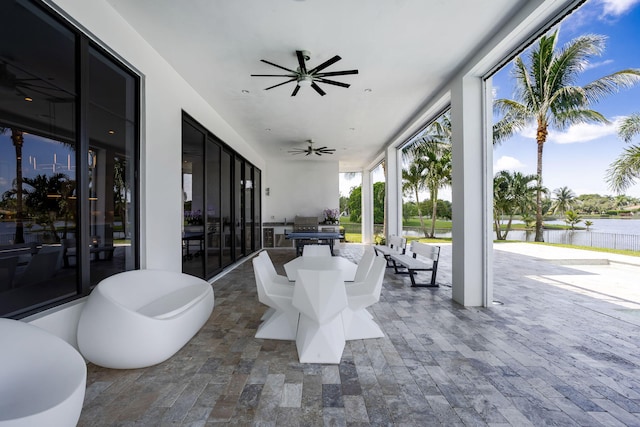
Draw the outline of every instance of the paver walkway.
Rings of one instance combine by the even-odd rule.
[[[339,365],[299,364],[294,342],[254,339],[254,335],[265,307],[258,303],[251,262],[245,262],[213,283],[217,304],[209,321],[193,340],[168,361],[146,369],[119,371],[89,365],[86,397],[80,426],[179,425],[199,426],[228,424],[266,426],[308,425],[491,426],[532,426],[555,425],[578,426],[640,426],[640,308],[635,287],[640,285],[640,267],[629,265],[563,265],[556,260],[578,259],[574,255],[555,258],[545,253],[521,254],[511,244],[494,251],[494,298],[504,304],[485,308],[465,308],[451,301],[451,245],[443,245],[438,275],[439,289],[409,288],[409,277],[396,275],[388,268],[380,301],[371,311],[387,336],[379,339],[348,342]],[[295,256],[293,250],[271,250],[270,255],[283,275],[282,265]],[[357,261],[362,254],[362,245],[346,245],[341,254]],[[620,292],[622,286],[635,295]]]

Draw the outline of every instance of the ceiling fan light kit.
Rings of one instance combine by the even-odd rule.
[[[322,71],[342,58],[337,55],[311,69],[308,69],[306,63],[310,58],[310,53],[305,50],[297,50],[296,54],[298,61],[298,68],[295,70],[287,68],[263,59],[260,61],[288,72],[290,74],[252,74],[253,77],[284,77],[289,79],[285,81],[266,88],[264,90],[269,90],[291,82],[296,82],[296,86],[290,96],[296,96],[301,87],[312,87],[316,92],[322,96],[326,94],[322,88],[317,83],[328,84],[346,88],[351,87],[349,84],[325,78],[327,77],[340,76],[345,75],[358,74],[358,70],[350,70],[327,72]]]

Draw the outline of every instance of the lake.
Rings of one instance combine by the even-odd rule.
[[[543,235],[545,242],[563,244],[569,244],[583,246],[640,251],[640,218],[629,219],[594,218],[589,220],[593,222],[589,230],[544,230]],[[533,241],[535,237],[534,231],[511,230],[507,236],[507,240],[528,241]],[[409,236],[424,236],[418,231],[405,229],[404,233]],[[435,232],[437,237],[451,238],[451,231]],[[562,219],[552,221],[545,221],[545,224],[567,225]],[[576,225],[584,228],[584,221]],[[520,220],[513,223],[522,223]]]

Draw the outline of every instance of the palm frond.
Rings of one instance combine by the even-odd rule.
[[[623,119],[618,128],[618,136],[626,142],[630,142],[632,138],[636,135],[640,134],[640,114],[635,113]]]
[[[635,183],[635,180],[640,178],[640,145],[634,145],[625,149],[621,155],[612,163],[606,173],[606,180],[610,188],[613,191],[620,194]]]

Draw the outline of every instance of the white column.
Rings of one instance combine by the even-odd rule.
[[[452,296],[455,301],[465,306],[490,306],[492,302],[492,235],[491,230],[492,208],[489,183],[492,183],[492,143],[487,138],[489,122],[484,118],[492,97],[483,97],[484,86],[481,77],[468,76],[458,80],[452,85],[451,98],[452,142],[453,146],[452,167],[452,214],[453,218],[452,237]]]
[[[386,166],[385,189],[387,207],[386,218],[386,229],[387,237],[390,235],[402,235],[402,193],[401,184],[402,186],[401,173],[402,168],[401,161],[401,157],[395,147],[388,147],[386,151],[386,156],[385,160]]]
[[[373,239],[373,184],[371,175],[371,171],[363,170],[362,173],[362,189],[361,193],[362,203],[362,242],[366,244],[372,243]]]

